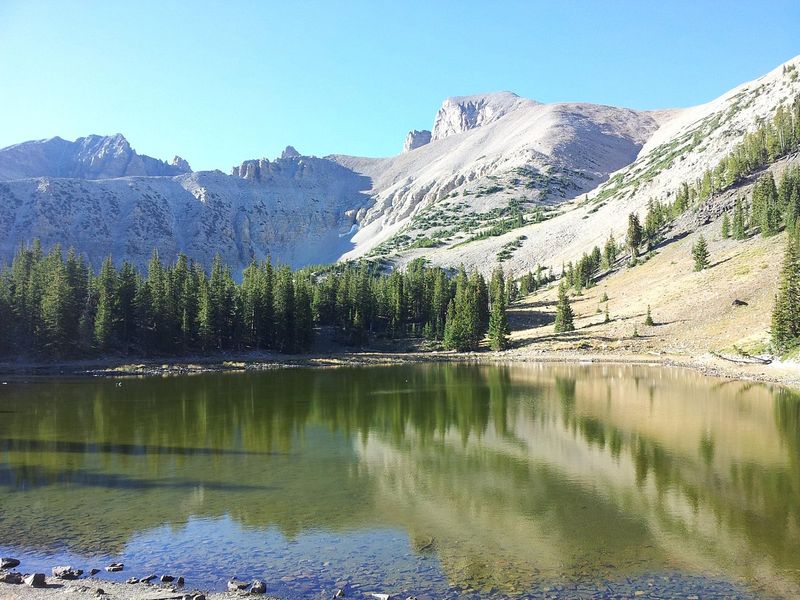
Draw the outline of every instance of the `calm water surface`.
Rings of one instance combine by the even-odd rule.
[[[561,595],[576,597],[641,591],[661,597],[687,594],[800,597],[800,400],[794,393],[769,386],[716,380],[683,370],[641,367],[417,365],[139,379],[12,382],[0,387],[0,553],[22,557],[28,570],[62,564],[88,568],[118,559],[128,565],[119,578],[166,572],[185,575],[190,586],[220,589],[229,576],[266,579],[269,592],[284,598],[328,597],[338,587],[347,587],[351,597],[364,590],[412,594],[420,598]]]

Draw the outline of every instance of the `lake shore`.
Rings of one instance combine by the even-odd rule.
[[[203,592],[190,588],[182,589],[172,588],[161,585],[120,583],[93,578],[65,581],[50,577],[46,577],[46,587],[34,588],[24,584],[14,584],[0,583],[0,597],[4,600],[49,600],[67,598],[75,600],[180,600],[185,597],[192,598],[200,596],[208,600],[228,600],[242,597],[242,593],[224,592]],[[274,596],[266,595],[259,596],[265,599],[275,600]]]
[[[441,362],[508,363],[641,364],[688,368],[713,377],[778,384],[800,389],[800,365],[792,362],[750,362],[740,357],[726,357],[710,353],[691,355],[648,350],[640,352],[610,349],[600,352],[593,350],[540,348],[527,345],[499,352],[484,351],[480,352],[359,350],[301,355],[285,355],[274,353],[251,353],[171,358],[133,359],[126,357],[57,362],[0,362],[0,377],[1,381],[22,381],[31,379],[65,377],[128,377],[189,375],[216,372],[247,372],[291,368],[331,368],[353,366],[371,366]]]

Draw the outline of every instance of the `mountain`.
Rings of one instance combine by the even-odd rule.
[[[48,177],[90,179],[107,179],[128,176],[170,176],[192,171],[186,161],[176,155],[170,164],[145,155],[138,155],[121,133],[111,136],[90,135],[70,142],[59,137],[44,140],[24,142],[0,150],[0,180],[12,180],[36,177]]]
[[[707,104],[687,109],[644,111],[581,103],[544,104],[506,92],[448,98],[441,105],[429,130],[411,130],[400,155],[384,158],[304,156],[289,146],[278,159],[247,159],[226,174],[219,171],[191,172],[187,162],[177,157],[169,163],[136,153],[123,136],[90,136],[70,142],[60,138],[24,143],[0,150],[0,258],[7,260],[20,243],[39,237],[46,246],[58,242],[76,247],[97,264],[108,254],[144,265],[154,247],[168,260],[181,251],[208,265],[216,251],[236,269],[267,256],[294,266],[363,257],[387,260],[400,266],[422,255],[437,265],[477,267],[486,272],[499,263],[516,273],[541,265],[557,268],[606,239],[611,231],[622,237],[629,212],[643,210],[650,198],[667,199],[682,181],[694,181],[775,110],[800,93],[794,59],[759,79],[742,85]]]

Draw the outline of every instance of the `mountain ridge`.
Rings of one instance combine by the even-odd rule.
[[[645,111],[583,103],[542,104],[507,91],[445,98],[429,130],[412,131],[403,152],[391,157],[303,156],[289,145],[280,157],[244,160],[227,175],[219,171],[194,172],[179,156],[170,163],[136,153],[123,135],[83,137],[71,142],[57,138],[15,144],[0,151],[0,252],[6,260],[19,244],[35,237],[78,247],[96,264],[110,251],[118,261],[126,257],[143,266],[152,247],[168,256],[182,251],[207,265],[217,250],[239,271],[251,260],[272,256],[294,266],[363,257],[386,260],[400,266],[421,255],[435,264],[475,266],[487,271],[500,262],[512,272],[571,260],[611,231],[621,232],[628,212],[642,210],[649,196],[668,196],[673,180],[696,177],[755,125],[800,88],[785,71],[799,59],[794,58],[754,81],[746,82],[710,102],[691,108]],[[484,235],[518,212],[523,226],[499,235]],[[500,261],[501,249],[522,235],[519,248]],[[115,228],[116,211],[128,217],[126,229]]]

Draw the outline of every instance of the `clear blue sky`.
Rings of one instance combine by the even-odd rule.
[[[398,153],[409,128],[430,128],[437,108],[446,96],[505,90],[542,101],[586,101],[640,108],[687,106],[707,101],[740,83],[756,77],[800,53],[800,1],[651,1],[544,2],[499,0],[347,1],[312,2],[299,0],[236,2],[0,0],[0,146],[57,135],[70,139],[91,133],[123,133],[139,152],[165,159],[180,153],[195,169],[228,168],[248,158],[276,156],[287,143],[308,154],[343,153],[376,156]]]

